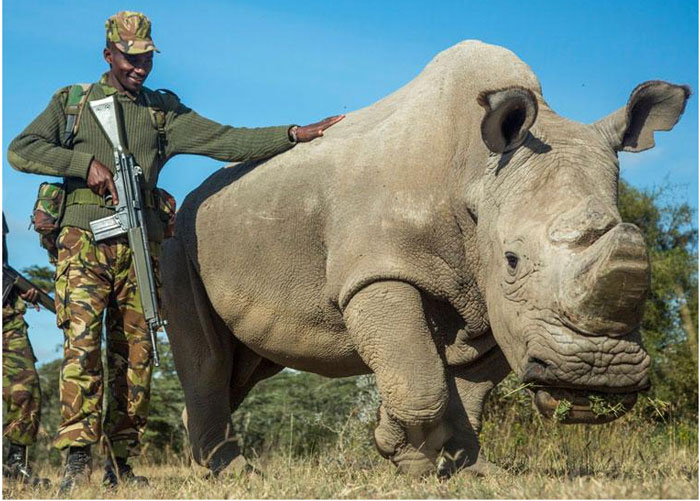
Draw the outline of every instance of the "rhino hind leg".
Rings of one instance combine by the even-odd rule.
[[[491,390],[510,372],[510,368],[500,348],[495,347],[474,363],[460,367],[451,367],[448,372],[448,385],[450,389],[450,399],[445,418],[453,432],[444,445],[440,470],[440,476],[449,476],[459,471],[485,477],[503,472],[500,468],[487,460],[482,453],[478,435],[481,431],[483,407],[486,399]]]
[[[231,413],[235,412],[245,398],[255,385],[261,381],[275,375],[281,371],[284,367],[269,360],[261,357],[248,349],[247,356],[259,358],[255,368],[249,376],[244,379],[234,376],[231,381],[229,402],[231,407]]]
[[[216,473],[224,468],[241,453],[233,437],[229,391],[234,357],[234,339],[232,334],[213,309],[197,271],[189,259],[181,242],[176,238],[170,238],[164,246],[162,258],[163,308],[168,324],[168,334],[176,368],[185,395],[187,429],[194,460]]]

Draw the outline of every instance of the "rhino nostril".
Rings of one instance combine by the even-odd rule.
[[[530,356],[526,365],[522,379],[526,383],[544,383],[546,380],[546,374],[549,364],[546,362],[536,357]]]
[[[532,364],[540,366],[545,369],[548,365],[546,362],[536,357],[529,357],[528,360],[528,364]]]

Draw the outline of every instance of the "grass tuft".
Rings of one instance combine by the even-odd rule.
[[[566,420],[573,406],[571,402],[565,399],[559,400],[555,409],[552,416],[553,419],[560,422]]]

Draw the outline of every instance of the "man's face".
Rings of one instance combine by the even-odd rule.
[[[126,90],[134,94],[138,93],[141,89],[153,66],[153,51],[140,54],[125,54],[118,50],[111,42],[109,47],[105,49],[103,54],[105,59],[111,66],[110,72],[112,77],[112,84],[120,91]]]

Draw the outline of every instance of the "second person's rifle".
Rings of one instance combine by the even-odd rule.
[[[3,263],[3,273],[2,277],[3,293],[3,307],[9,297],[11,291],[16,287],[20,293],[25,293],[33,288],[38,291],[37,302],[52,312],[56,314],[54,299],[41,288],[30,281],[8,264]]]

